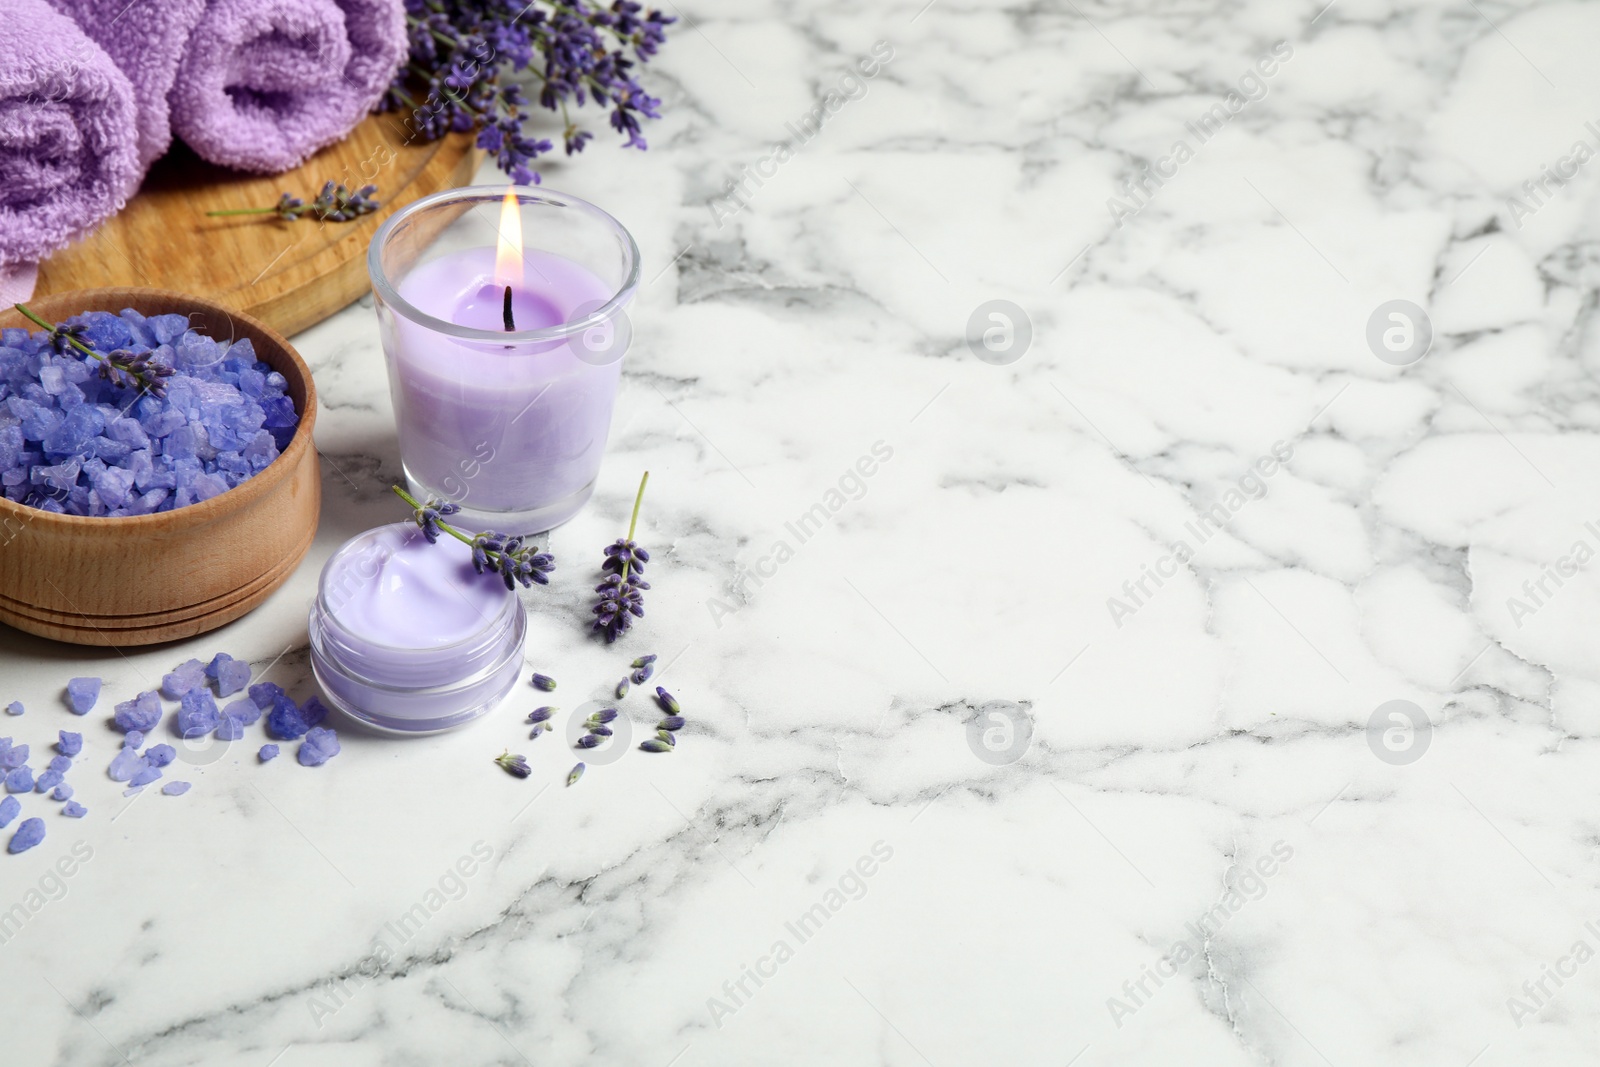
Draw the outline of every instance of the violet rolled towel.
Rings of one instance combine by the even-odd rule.
[[[319,149],[344,138],[378,102],[408,51],[403,0],[209,0],[206,12],[191,33],[170,96],[172,130],[206,160],[241,170],[276,172],[296,166]],[[141,0],[152,5],[166,0]]]
[[[51,0],[58,10],[74,19],[85,34],[101,46],[131,82],[137,107],[137,132],[140,174],[144,173],[172,144],[169,97],[192,32],[206,13],[207,0]]]
[[[134,132],[135,108],[133,88],[111,59],[70,20],[40,0],[4,0],[3,27],[0,31],[0,281],[12,294],[31,289],[32,266],[118,211],[135,189],[140,178]]]

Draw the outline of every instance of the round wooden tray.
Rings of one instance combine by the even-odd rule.
[[[316,391],[309,369],[280,333],[249,316],[192,296],[155,289],[115,288],[62,293],[29,301],[29,308],[55,323],[87,310],[119,311],[130,306],[147,315],[177,313],[189,315],[192,326],[216,338],[250,337],[258,358],[284,375],[301,420],[292,439],[277,459],[250,480],[205,502],[150,515],[115,518],[59,515],[0,499],[0,621],[31,633],[70,643],[117,647],[177,640],[210,631],[247,613],[283,583],[305,555],[316,532],[320,508],[320,476],[312,437],[317,413]],[[0,313],[0,327],[30,326],[17,311]]]
[[[429,144],[409,140],[399,114],[370,115],[347,139],[320,152],[294,171],[266,176],[243,174],[201,161],[180,144],[155,165],[138,194],[119,213],[88,236],[42,263],[34,299],[69,290],[147,286],[188,293],[249,314],[287,336],[297,333],[350,304],[370,289],[364,259],[373,233],[395,210],[425,195],[470,183],[483,157],[470,134],[455,134]],[[348,223],[288,222],[269,216],[207,217],[209,211],[273,205],[284,191],[310,201],[328,179],[356,188],[367,183],[378,184],[379,210]]]

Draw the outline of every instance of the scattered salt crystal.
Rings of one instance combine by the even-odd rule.
[[[74,714],[83,715],[92,710],[97,701],[103,681],[98,677],[78,677],[69,680],[66,687],[69,706]]]
[[[297,758],[302,766],[321,766],[341,751],[335,730],[313,727],[307,733],[297,753]]]
[[[204,682],[204,665],[198,660],[192,659],[182,664],[172,672],[163,676],[161,687],[162,694],[177,700]]]
[[[165,784],[162,788],[163,794],[171,796],[180,796],[187,792],[191,787],[191,783],[184,781],[173,781]]]
[[[144,761],[142,756],[134,749],[125,747],[112,759],[107,772],[113,781],[126,782],[143,766]]]
[[[39,793],[47,793],[63,782],[63,776],[59,771],[47,770],[38,776],[35,782],[34,790]]]
[[[16,768],[7,773],[4,780],[5,789],[9,793],[21,793],[30,792],[33,788],[34,781],[31,769],[24,765]]]
[[[227,704],[222,710],[222,716],[227,717],[232,717],[238,720],[245,726],[253,725],[260,718],[262,711],[253,701],[247,698],[241,698]]]
[[[133,787],[141,787],[149,784],[163,777],[163,769],[146,762],[133,773],[128,784]]]
[[[64,775],[72,766],[72,762],[71,758],[65,755],[58,755],[53,757],[48,765],[48,769]]]
[[[5,710],[7,714],[14,716],[19,716],[23,715],[25,710],[23,704],[18,701],[14,701],[6,706]]]
[[[150,748],[144,755],[145,762],[151,766],[164,767],[171,763],[175,757],[175,750],[172,746],[165,744],[158,744]]]
[[[209,691],[203,688],[193,688],[184,692],[176,720],[177,731],[180,737],[189,738],[201,737],[212,733],[218,725],[220,717],[216,704]]]
[[[87,809],[82,805],[75,801],[69,801],[62,807],[62,814],[68,817],[75,818],[83,818],[87,813]]]
[[[15,796],[6,795],[4,799],[0,799],[0,828],[4,828],[14,820],[21,810],[21,805]]]
[[[65,731],[59,731],[59,739],[56,747],[62,755],[69,757],[78,755],[82,749],[83,739],[80,733]]]
[[[3,739],[7,742],[5,746],[0,747],[0,768],[9,770],[21,767],[27,760],[29,753],[29,746],[25,744],[21,745],[10,745],[10,739]]]
[[[142,731],[134,730],[127,733],[124,740],[124,747],[134,749],[138,749],[142,747],[144,743],[146,735]]]
[[[58,801],[64,801],[69,799],[73,796],[74,790],[71,785],[63,782],[55,788],[51,794],[52,798]]]
[[[267,714],[267,728],[270,735],[283,740],[292,740],[303,736],[310,727],[295,702],[281,692],[274,697],[273,707]]]
[[[278,745],[269,743],[262,746],[258,752],[258,757],[261,762],[266,762],[276,758],[279,754],[280,750]],[[0,822],[0,826],[5,825]]]
[[[154,728],[160,720],[163,713],[159,698],[155,691],[146,691],[134,698],[116,705],[114,719],[116,726],[124,731],[148,731]]]
[[[22,852],[32,848],[42,842],[45,836],[45,827],[42,820],[36,817],[24,820],[12,837],[8,846],[8,851],[14,854]]]

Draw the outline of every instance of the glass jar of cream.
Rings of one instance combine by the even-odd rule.
[[[507,695],[521,671],[527,623],[522,603],[497,574],[475,572],[468,546],[446,535],[431,545],[414,524],[398,523],[369,531],[345,543],[325,564],[309,619],[310,657],[317,683],[333,705],[359,720],[383,730],[409,734],[438,732],[465,723],[491,710]]]

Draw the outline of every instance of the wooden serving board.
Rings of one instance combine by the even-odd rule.
[[[431,143],[408,141],[401,118],[395,114],[370,115],[346,140],[321,151],[297,169],[277,175],[251,175],[205,163],[180,144],[154,166],[138,195],[92,234],[41,264],[36,296],[69,290],[145,286],[193,294],[246,312],[288,336],[316,324],[357,299],[370,289],[365,257],[374,232],[396,210],[425,195],[470,183],[484,156],[469,134],[455,134]],[[309,202],[330,178],[353,189],[370,182],[378,185],[379,210],[351,222],[283,221],[272,215],[207,217],[209,211],[272,205],[286,191]]]

